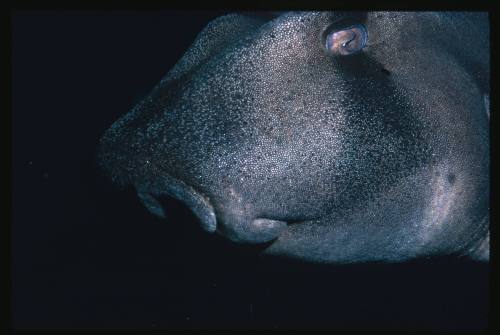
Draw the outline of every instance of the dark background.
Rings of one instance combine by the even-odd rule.
[[[482,330],[488,323],[488,266],[463,260],[443,259],[417,261],[405,264],[376,264],[349,266],[311,265],[280,259],[258,257],[253,249],[237,246],[202,231],[189,211],[177,202],[166,201],[168,220],[156,219],[142,207],[132,189],[118,190],[96,169],[95,152],[99,137],[111,124],[144,96],[177,61],[204,26],[224,11],[17,10],[12,12],[12,185],[13,199],[11,233],[11,314],[13,329],[96,329],[275,328]]]

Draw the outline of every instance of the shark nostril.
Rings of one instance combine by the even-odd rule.
[[[289,223],[294,222],[252,216],[253,209],[249,206],[240,206],[215,198],[215,203],[211,204],[214,199],[210,199],[183,181],[164,174],[162,177],[155,180],[142,182],[140,186],[136,186],[138,196],[146,208],[152,213],[162,218],[168,217],[168,210],[165,214],[165,207],[161,200],[166,197],[182,202],[197,218],[203,229],[211,233],[216,232],[235,242],[246,244],[262,244],[271,242],[280,236],[287,228]]]
[[[171,177],[165,174],[160,180],[157,180],[153,183],[146,183],[140,187],[137,187],[137,192],[141,201],[147,208],[152,213],[160,217],[165,217],[164,211],[157,197],[167,196],[183,202],[193,213],[199,220],[203,229],[212,233],[216,230],[216,220],[213,208],[208,199],[199,193],[193,188],[182,181]]]
[[[161,218],[165,218],[166,216],[165,212],[164,207],[158,199],[147,192],[137,192],[139,198],[142,203],[150,212],[151,213]]]

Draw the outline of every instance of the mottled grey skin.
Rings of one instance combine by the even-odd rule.
[[[151,212],[164,216],[156,197],[167,195],[183,200],[194,212],[205,229],[243,243],[271,242],[264,253],[288,256],[314,262],[347,263],[374,261],[398,262],[420,257],[453,255],[488,261],[489,255],[489,28],[486,13],[324,12],[293,12],[270,18],[232,14],[215,19],[201,32],[189,50],[145,99],[130,112],[115,122],[102,138],[99,154],[100,163],[116,183],[134,185],[142,201]],[[358,54],[334,57],[324,50],[324,34],[334,23],[340,27],[346,22],[364,23],[368,33],[367,46]]]

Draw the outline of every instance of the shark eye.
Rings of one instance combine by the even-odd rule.
[[[325,45],[327,51],[333,55],[348,55],[356,53],[360,51],[366,45],[367,37],[367,32],[365,27],[361,24],[356,24],[343,29],[337,30],[332,31],[327,35]]]

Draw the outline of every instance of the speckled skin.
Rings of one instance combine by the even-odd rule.
[[[489,27],[487,13],[326,12],[290,12],[271,18],[233,14],[215,19],[201,32],[189,50],[145,99],[112,125],[101,140],[98,160],[116,183],[134,185],[143,203],[156,215],[165,216],[156,197],[166,194],[182,200],[191,207],[205,229],[243,243],[273,242],[263,252],[317,262],[346,263],[373,261],[397,262],[419,257],[442,255],[468,256],[486,262],[489,257],[489,114],[486,107],[489,100]],[[368,33],[367,46],[358,54],[335,57],[325,51],[325,32],[348,23],[364,23]]]

